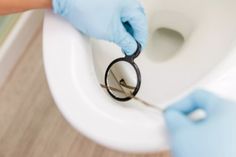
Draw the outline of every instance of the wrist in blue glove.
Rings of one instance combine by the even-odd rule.
[[[236,157],[236,122],[235,124],[236,116],[236,104],[230,101],[220,98],[215,95],[205,91],[200,91],[195,92],[186,98],[169,107],[165,112],[165,117],[168,129],[169,129],[171,146],[172,150],[173,157]],[[199,109],[206,111],[207,116],[205,119],[198,121],[194,121],[189,118],[189,114]]]
[[[147,39],[147,22],[145,14],[143,8],[137,0],[53,0],[53,8],[54,12],[64,17],[68,21],[76,28],[85,34],[91,37],[108,41],[115,43],[120,46],[127,55],[131,55],[137,50],[137,45],[136,40],[144,47]]]

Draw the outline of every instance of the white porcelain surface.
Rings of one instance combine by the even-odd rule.
[[[235,41],[236,37],[236,1],[232,0],[221,0],[217,1],[213,0],[180,0],[176,1],[166,0],[145,0],[144,6],[149,18],[149,44],[142,54],[136,61],[140,69],[142,76],[142,85],[138,97],[163,108],[167,107],[170,103],[180,98],[196,88],[202,87],[232,99],[236,98],[232,93],[236,93],[236,84],[234,81],[236,78],[236,57],[234,47],[236,47]],[[46,14],[44,28],[44,57],[46,73],[51,91],[56,102],[62,113],[71,124],[78,130],[90,138],[101,144],[118,150],[139,152],[154,151],[160,151],[168,148],[167,132],[166,131],[162,114],[158,111],[145,107],[133,100],[127,103],[120,103],[113,100],[99,85],[104,82],[104,76],[105,70],[110,62],[114,59],[123,55],[118,47],[113,44],[102,41],[91,40],[81,34],[65,21],[59,17],[49,12]],[[164,32],[158,32],[158,28],[167,28],[179,33],[170,36]],[[175,54],[160,54],[164,51]]]

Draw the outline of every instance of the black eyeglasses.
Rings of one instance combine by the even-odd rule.
[[[141,52],[142,47],[141,46],[137,41],[137,48],[136,52],[132,55],[131,56],[125,55],[125,57],[121,58],[119,58],[111,62],[107,69],[105,73],[105,89],[106,87],[108,93],[115,99],[119,101],[127,101],[135,97],[139,90],[141,85],[141,76],[140,71],[137,65],[134,61],[134,59],[138,57]]]

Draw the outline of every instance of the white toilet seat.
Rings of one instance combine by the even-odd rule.
[[[45,15],[44,34],[44,61],[48,82],[54,98],[60,110],[67,120],[78,130],[90,138],[101,144],[118,150],[138,152],[157,151],[168,149],[168,145],[165,127],[163,118],[160,112],[151,110],[132,102],[120,105],[108,96],[99,85],[103,77],[102,73],[95,72],[95,68],[103,70],[113,58],[120,56],[120,51],[113,48],[112,57],[105,52],[100,54],[96,53],[92,54],[90,45],[88,40],[78,32],[69,24],[59,17],[49,12]],[[175,100],[191,91],[195,87],[204,86],[200,80],[201,76],[195,78],[197,79],[195,85],[185,89],[184,88],[182,93],[168,102]],[[205,79],[208,83],[211,77],[217,76],[228,67],[232,67],[232,62],[225,60],[225,63],[221,65],[222,69],[212,73],[209,77]],[[154,77],[150,74],[144,72],[144,86],[152,87],[148,82],[154,82],[158,77]],[[148,95],[146,90],[141,90],[140,96],[148,101],[155,102],[152,96]],[[137,63],[141,69],[141,72],[146,70],[142,69],[146,57],[143,53],[143,56],[137,59]],[[186,45],[179,56],[184,55],[188,56],[189,50]],[[100,61],[92,59],[99,57],[104,58],[102,66],[95,63]],[[196,31],[194,37],[191,42],[195,43],[194,40],[199,40],[199,32]],[[150,69],[160,64],[154,62],[149,64]],[[218,92],[216,87],[211,85],[208,89]],[[177,57],[170,62],[182,63]],[[160,105],[166,106],[166,101],[160,101]],[[235,36],[232,35],[232,38],[227,37],[228,40],[233,40]],[[171,68],[162,63],[161,67]],[[96,43],[95,49],[102,45]],[[220,62],[216,58],[215,63]],[[191,68],[195,68],[195,64],[193,64]],[[199,26],[197,30],[202,30]],[[106,45],[108,50],[110,45]],[[210,72],[207,68],[205,72]],[[186,60],[185,66],[189,60]],[[105,58],[100,56],[108,56]],[[183,62],[180,66],[184,66]],[[181,77],[177,78],[181,81]],[[100,78],[98,82],[97,77]],[[107,44],[102,42],[101,44]],[[94,67],[94,61],[96,66]],[[214,67],[208,67],[212,69]]]

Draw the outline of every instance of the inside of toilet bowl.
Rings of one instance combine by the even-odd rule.
[[[155,62],[162,62],[167,61],[167,60],[172,58],[176,55],[177,55],[179,51],[183,45],[185,40],[182,34],[181,33],[169,28],[161,27],[163,28],[158,28],[151,36],[149,39],[149,43],[147,49],[148,52],[151,52],[147,54],[149,58]]]
[[[193,28],[193,23],[187,18],[181,14],[173,12],[157,12],[155,18],[150,22],[149,34],[149,38],[147,46],[140,57],[137,58],[138,62],[137,61],[138,66],[141,66],[141,75],[145,74],[142,80],[145,83],[141,85],[141,92],[138,98],[144,101],[148,104],[156,103],[156,101],[152,101],[149,96],[151,95],[146,94],[142,96],[144,91],[147,79],[146,73],[148,72],[154,74],[157,72],[153,68],[157,67],[155,65],[147,71],[143,69],[143,64],[150,66],[154,63],[154,64],[159,63],[164,63],[164,64],[176,56],[178,56],[179,52],[187,39],[190,35]],[[120,48],[113,44],[103,41],[93,40],[92,43],[93,51],[97,51],[94,54],[95,69],[98,79],[100,83],[104,84],[104,77],[106,69],[112,60],[125,56],[121,53]],[[152,80],[153,85],[156,85],[156,80]],[[176,19],[174,20],[165,20],[167,19]],[[178,19],[178,23],[174,22]],[[98,61],[97,58],[97,57],[101,58]],[[102,63],[100,60],[102,57]],[[158,106],[157,104],[152,106]],[[112,50],[112,52],[108,51]],[[157,89],[160,87],[156,87]]]
[[[141,54],[135,61],[139,67],[142,77],[142,84],[139,92],[137,96],[142,99],[157,105],[168,104],[183,94],[191,90],[211,73],[229,54],[236,36],[236,22],[231,14],[225,12],[224,8],[230,6],[224,6],[219,4],[219,6],[209,8],[206,13],[207,16],[197,15],[189,10],[182,11],[173,11],[165,10],[151,11],[147,14],[149,17],[149,38],[147,46]],[[104,83],[104,74],[110,62],[114,59],[125,56],[121,52],[119,47],[114,44],[102,41],[94,40],[92,43],[94,63],[98,81],[100,83]],[[220,15],[216,18],[214,14]],[[161,106],[164,108],[167,106]]]
[[[178,12],[166,11],[155,11],[150,15],[149,15],[151,19],[149,22],[149,34],[148,43],[145,50],[147,56],[150,60],[151,61],[159,63],[160,62],[164,62],[169,60],[173,58],[180,53],[181,49],[185,45],[185,41],[187,41],[194,29],[194,22],[190,18],[183,14]]]

